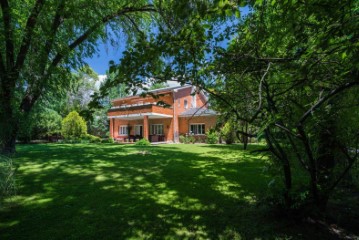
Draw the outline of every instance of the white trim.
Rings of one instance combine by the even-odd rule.
[[[196,114],[192,115],[194,114],[180,115],[177,117],[183,117],[181,118],[186,117],[193,117],[191,116],[195,117],[210,116],[217,116],[221,114],[218,113],[214,114],[202,113],[198,115],[196,112]]]
[[[122,115],[112,116],[108,116],[109,119],[113,118],[117,119],[115,118],[130,118],[146,116],[157,116],[165,118],[170,118],[174,117],[172,115],[162,114],[149,112],[147,113],[131,114]]]
[[[164,124],[150,124],[150,135],[160,135],[164,135]],[[162,133],[160,134],[157,133],[155,134],[152,132],[152,127],[154,126],[162,126]]]
[[[121,136],[128,136],[129,134],[129,126],[127,125],[120,125],[118,130],[118,134]],[[121,134],[121,128],[126,128],[127,129],[126,132],[128,133],[124,134]]]
[[[205,135],[206,131],[206,126],[205,128],[206,124],[204,123],[190,123],[189,126],[189,133],[191,133],[191,126],[194,125],[204,125],[204,133],[198,134],[199,133],[196,134],[192,133],[195,135]]]

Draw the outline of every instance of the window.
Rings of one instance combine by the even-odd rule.
[[[191,124],[190,127],[190,133],[193,134],[197,135],[201,135],[205,134],[205,124]]]
[[[135,125],[134,132],[135,130],[135,135],[139,135],[142,136],[142,125]]]
[[[188,107],[188,103],[186,99],[184,101],[184,108],[187,109]]]
[[[177,100],[178,104],[178,107],[180,107],[180,99]]]
[[[128,135],[128,126],[126,125],[121,125],[119,128],[119,135]]]
[[[163,124],[152,124],[151,127],[151,135],[163,135]]]

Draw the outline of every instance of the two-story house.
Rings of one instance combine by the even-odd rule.
[[[152,142],[178,142],[180,135],[190,134],[200,138],[204,138],[207,131],[215,126],[217,116],[216,112],[207,108],[207,98],[203,91],[196,92],[194,87],[187,85],[186,86],[170,87],[149,91],[160,96],[157,100],[151,96],[141,97],[140,95],[132,96],[112,100],[112,107],[108,112],[108,117],[110,121],[110,136],[118,141],[133,140],[145,138]],[[158,105],[159,102],[164,102],[167,106]]]

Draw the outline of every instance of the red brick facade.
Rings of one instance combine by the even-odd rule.
[[[133,96],[112,100],[113,106],[108,112],[108,117],[110,121],[110,134],[112,138],[122,141],[135,141],[143,137],[148,139],[153,142],[160,141],[178,142],[178,136],[191,133],[190,128],[191,124],[204,124],[205,132],[214,127],[217,118],[215,114],[197,115],[184,115],[182,114],[195,109],[206,109],[207,97],[201,92],[193,94],[195,89],[189,85],[184,87],[180,87],[161,89],[153,91],[156,94],[160,95],[158,99],[155,99],[150,96],[144,98],[140,96]],[[165,102],[168,106],[161,106],[156,104],[160,101]],[[195,134],[205,136],[201,126],[200,134]]]

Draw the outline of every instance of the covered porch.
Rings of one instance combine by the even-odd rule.
[[[164,142],[173,141],[173,116],[168,114],[157,113],[151,112],[145,113],[121,114],[114,114],[108,117],[110,121],[110,136],[119,142],[129,143],[138,141],[143,138],[147,139],[151,142]]]

